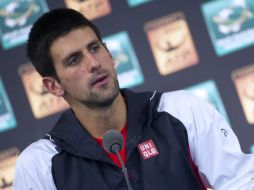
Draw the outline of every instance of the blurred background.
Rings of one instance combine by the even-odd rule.
[[[238,137],[243,151],[247,153],[254,152],[254,4],[254,0],[194,0],[190,1],[186,0],[53,0],[0,0],[0,38],[1,42],[0,55],[0,190],[11,189],[15,164],[17,157],[24,148],[41,137],[50,130],[63,110],[67,109],[68,105],[63,99],[54,97],[45,90],[41,82],[41,78],[28,60],[26,54],[26,40],[31,27],[37,18],[47,11],[55,8],[66,7],[76,9],[92,20],[101,31],[102,35],[116,62],[116,67],[121,88],[129,88],[135,91],[171,91],[184,89],[208,101],[223,115]]]

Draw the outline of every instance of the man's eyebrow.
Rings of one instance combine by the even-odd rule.
[[[90,47],[96,44],[100,44],[101,43],[100,40],[96,39],[94,40],[92,40],[92,41],[88,43],[86,47],[88,48],[86,49],[92,48]]]
[[[62,62],[65,64],[67,64],[68,60],[72,57],[76,55],[79,55],[82,51],[83,48],[89,49],[90,48],[94,45],[96,44],[100,44],[101,43],[100,40],[96,39],[95,39],[90,42],[84,47],[80,49],[73,52],[72,52],[64,58]]]

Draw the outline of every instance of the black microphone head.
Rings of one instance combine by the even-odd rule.
[[[109,153],[111,153],[115,154],[117,152],[115,151],[120,151],[122,149],[124,142],[122,134],[117,130],[110,130],[106,132],[103,136],[103,146],[105,150]]]

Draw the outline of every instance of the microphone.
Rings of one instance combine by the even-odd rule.
[[[108,130],[103,136],[103,141],[102,143],[105,150],[109,153],[116,154],[120,162],[122,169],[123,175],[124,173],[125,180],[127,184],[128,190],[133,190],[133,188],[131,186],[128,176],[127,168],[125,166],[122,158],[119,152],[120,152],[124,144],[124,142],[122,134],[117,130]]]

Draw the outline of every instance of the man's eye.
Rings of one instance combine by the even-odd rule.
[[[100,46],[101,45],[98,44],[91,46],[92,47],[88,50],[92,53],[95,53],[99,51],[100,47]]]
[[[82,56],[80,55],[78,55],[73,57],[69,60],[68,65],[70,66],[78,64],[81,62]]]

